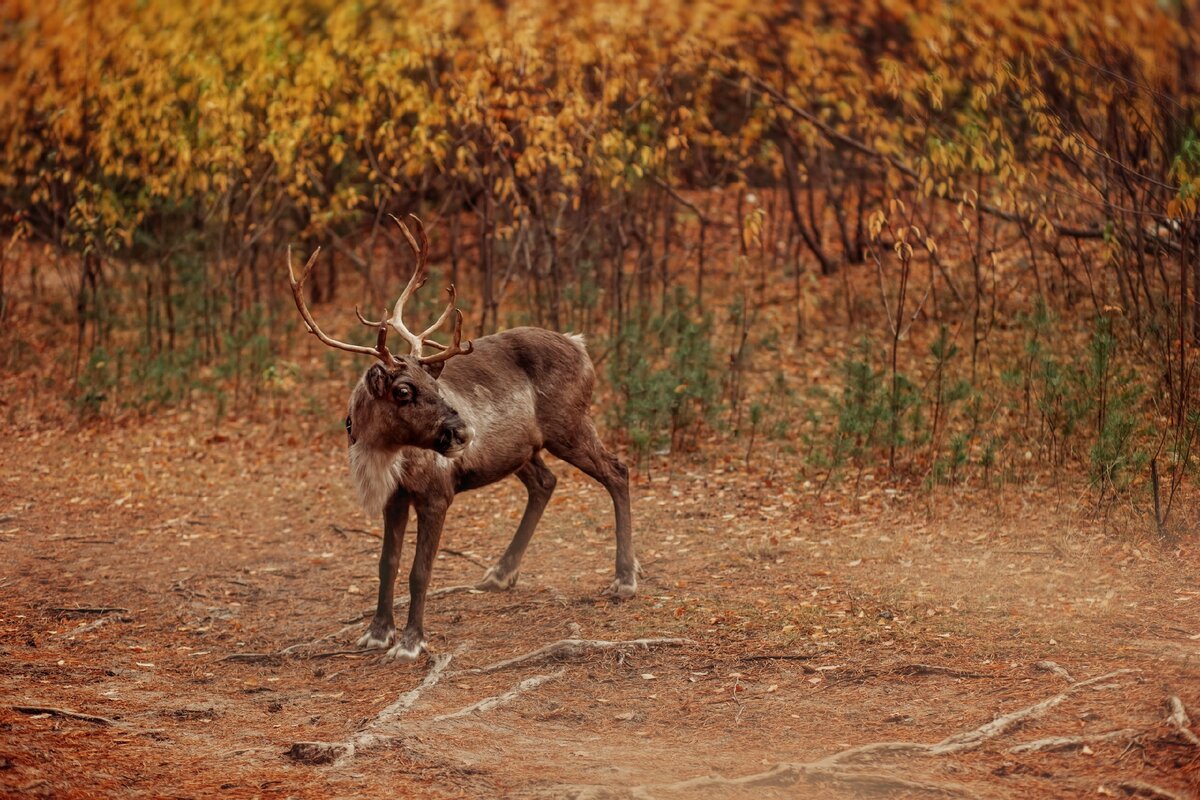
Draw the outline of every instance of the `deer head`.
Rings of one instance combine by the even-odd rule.
[[[368,369],[352,392],[346,424],[353,461],[356,452],[370,451],[388,458],[404,446],[433,450],[448,458],[455,458],[464,451],[474,434],[456,410],[440,394],[437,381],[446,362],[455,356],[472,352],[472,342],[461,343],[463,314],[456,306],[456,294],[453,285],[448,286],[449,302],[437,321],[419,334],[413,334],[403,322],[403,306],[427,280],[428,241],[422,222],[414,215],[409,214],[416,236],[403,221],[394,218],[416,256],[416,266],[391,315],[376,322],[365,319],[356,307],[355,312],[361,323],[378,330],[376,345],[372,347],[344,343],[327,336],[315,322],[304,300],[303,287],[321,250],[313,253],[298,280],[293,270],[290,248],[288,254],[289,277],[294,300],[309,331],[325,344],[333,348],[375,357],[379,362]],[[411,346],[408,355],[396,356],[390,352],[386,344],[389,328],[396,331]],[[451,345],[445,346],[427,338],[452,318],[454,323]],[[438,349],[438,354],[422,355],[425,344]]]

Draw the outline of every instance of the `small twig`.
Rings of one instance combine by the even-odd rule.
[[[224,757],[243,755],[248,753],[265,752],[277,752],[275,747],[246,747],[227,751],[221,755],[226,756]]]
[[[1169,696],[1168,701],[1168,706],[1170,710],[1168,721],[1180,736],[1191,745],[1200,747],[1200,738],[1190,728],[1192,723],[1185,707],[1180,698],[1176,696]]]
[[[546,675],[540,675],[522,680],[503,694],[486,698],[463,708],[457,711],[433,717],[432,721],[437,722],[469,716],[478,713],[484,713],[514,700],[520,695],[562,675],[566,671],[561,669],[554,673]]]
[[[343,656],[363,656],[379,654],[387,651],[387,648],[363,648],[359,649],[337,650],[333,651],[305,654],[304,658],[315,660]]]
[[[45,706],[27,705],[20,705],[11,707],[17,712],[32,715],[49,715],[73,719],[103,726],[113,726],[117,724],[115,720],[109,718],[77,712],[72,710]]]
[[[47,607],[47,611],[62,613],[97,614],[122,613],[128,613],[129,609],[120,607]]]
[[[369,530],[358,528],[348,528],[333,524],[329,527],[335,532],[344,536],[347,533],[355,533],[365,535],[375,539],[381,539],[381,536]]]
[[[474,556],[462,551],[446,548],[440,548],[438,553],[443,553],[465,559],[478,566],[486,569],[489,565],[480,559]]]
[[[1184,796],[1155,785],[1135,780],[1127,780],[1118,785],[1127,794],[1134,796],[1148,798],[1152,800],[1184,800]]]
[[[60,636],[74,637],[79,635],[101,627],[109,622],[109,617],[105,616],[101,617],[87,624],[74,629],[63,631],[58,634]]]
[[[461,671],[460,674],[487,674],[525,665],[539,663],[553,659],[577,657],[590,652],[617,650],[624,651],[639,649],[648,649],[653,646],[680,646],[694,643],[691,639],[675,638],[647,638],[626,641],[585,640],[581,639],[563,639],[522,655],[485,666]]]
[[[812,653],[808,654],[762,654],[746,655],[738,657],[740,661],[766,660],[794,660],[805,661],[820,657],[824,653]]]
[[[266,653],[235,653],[227,655],[217,660],[219,662],[230,661],[237,662],[260,663],[275,663],[282,660],[283,656],[280,652]]]
[[[1073,678],[1067,670],[1055,662],[1048,660],[1044,660],[1038,662],[1033,665],[1035,669],[1052,673],[1060,677],[1069,682],[1074,682]]]
[[[846,674],[842,680],[861,681],[880,676],[924,676],[941,675],[959,678],[986,678],[991,676],[985,673],[968,672],[950,667],[920,663],[910,663],[885,667],[878,670],[872,669]],[[805,671],[821,671],[813,670],[805,665]]]
[[[969,672],[945,666],[916,663],[899,665],[889,670],[895,675],[943,675],[964,678],[982,678],[991,677],[984,673]]]

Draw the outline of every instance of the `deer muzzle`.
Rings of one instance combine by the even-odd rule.
[[[443,422],[435,443],[435,449],[439,454],[452,459],[461,455],[472,439],[473,431],[456,412],[452,412]]]

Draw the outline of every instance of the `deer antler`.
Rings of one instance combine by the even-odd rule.
[[[428,254],[428,238],[421,220],[413,214],[408,214],[409,219],[416,229],[416,236],[402,220],[392,217],[401,229],[416,257],[416,267],[406,287],[395,304],[391,318],[384,321],[399,333],[410,345],[412,356],[416,357],[419,363],[426,364],[443,362],[456,355],[471,353],[474,347],[468,339],[464,347],[461,342],[462,312],[456,308],[457,295],[453,283],[447,288],[449,302],[439,318],[428,328],[416,335],[402,322],[403,306],[415,291],[424,285],[428,277],[426,262]],[[429,342],[443,351],[433,356],[422,356],[423,346],[429,336],[442,327],[453,314],[455,320],[452,344],[448,347],[443,347],[434,342]],[[372,326],[377,325],[359,315],[360,322]]]
[[[314,267],[320,251],[319,247],[313,253],[306,264],[299,280],[295,277],[290,244],[287,255],[290,285],[295,303],[310,333],[314,334],[321,342],[331,347],[349,352],[374,356],[388,366],[395,365],[395,359],[386,346],[388,327],[385,320],[375,323],[369,323],[359,314],[360,320],[378,329],[377,342],[375,348],[341,342],[330,337],[322,331],[313,318],[303,298],[303,286]]]
[[[463,318],[462,312],[456,308],[453,308],[455,320],[451,344],[447,347],[438,346],[443,350],[435,355],[418,358],[419,362],[423,364],[432,364],[446,361],[459,354],[468,354],[473,351],[473,344],[469,339],[464,346],[461,345],[461,333]],[[426,333],[432,332],[431,328]]]

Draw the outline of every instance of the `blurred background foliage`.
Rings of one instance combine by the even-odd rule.
[[[437,278],[457,281],[473,336],[521,323],[587,332],[608,382],[605,419],[642,459],[737,437],[749,462],[761,448],[800,455],[815,480],[887,466],[892,476],[926,482],[1011,479],[1028,463],[1085,466],[1102,499],[1147,486],[1160,524],[1192,464],[1199,409],[1194,371],[1200,331],[1200,78],[1196,3],[1189,0],[758,2],[370,2],[11,0],[0,9],[0,313],[9,332],[2,367],[16,375],[43,358],[46,337],[71,348],[74,408],[85,418],[210,398],[217,416],[295,397],[299,329],[283,278],[284,248],[324,249],[311,301],[379,308],[395,295],[405,249],[387,214],[420,213],[431,229]],[[343,312],[335,335],[367,338]],[[358,369],[323,355],[330,377]]]

